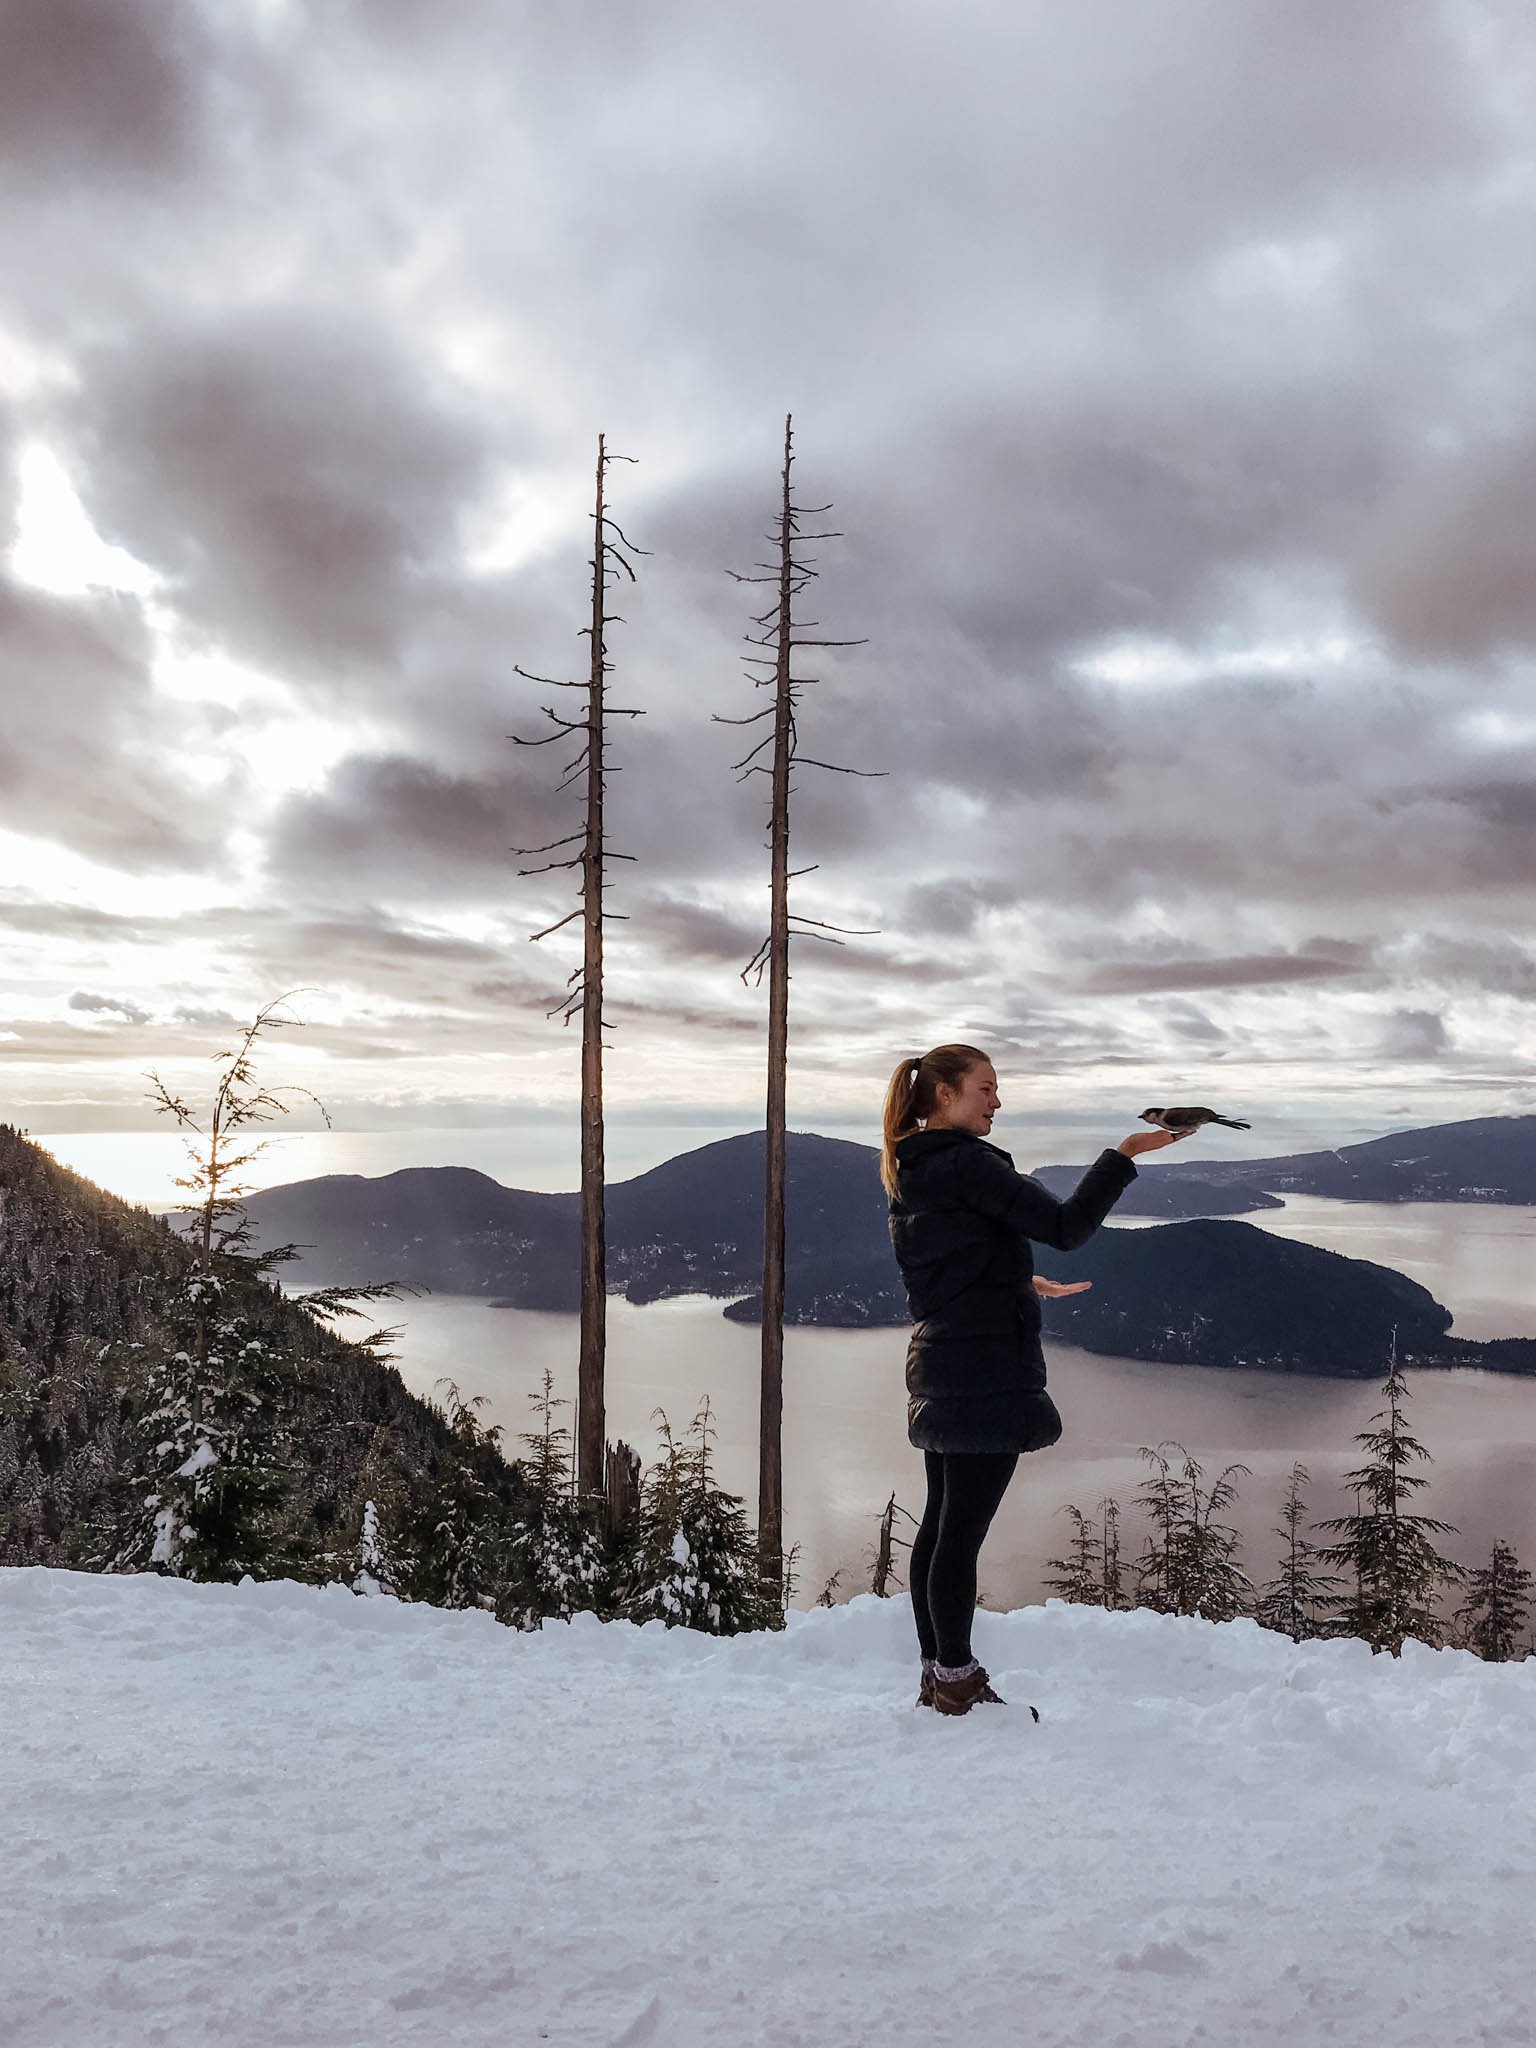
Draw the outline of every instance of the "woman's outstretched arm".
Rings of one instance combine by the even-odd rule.
[[[1103,1150],[1069,1196],[1058,1200],[1042,1183],[1013,1169],[995,1151],[979,1146],[966,1160],[965,1192],[979,1210],[1033,1240],[1064,1252],[1078,1248],[1095,1232],[1137,1173],[1131,1153],[1159,1149],[1183,1135],[1157,1129],[1130,1135],[1120,1147]]]

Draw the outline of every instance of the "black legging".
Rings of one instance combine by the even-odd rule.
[[[978,1552],[1017,1465],[1017,1453],[939,1453],[924,1451],[928,1492],[924,1514],[910,1551],[910,1585],[921,1654],[951,1668],[971,1661],[971,1626],[975,1608]]]

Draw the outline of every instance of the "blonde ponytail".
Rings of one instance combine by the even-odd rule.
[[[894,1148],[899,1140],[914,1131],[934,1110],[938,1082],[954,1088],[971,1068],[990,1059],[987,1054],[969,1045],[951,1044],[935,1048],[923,1055],[909,1056],[898,1063],[891,1076],[884,1099],[881,1179],[889,1198],[897,1194],[897,1164]]]

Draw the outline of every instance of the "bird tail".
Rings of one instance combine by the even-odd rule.
[[[1243,1121],[1229,1119],[1221,1116],[1216,1116],[1213,1120],[1217,1123],[1230,1128],[1246,1130],[1251,1128],[1251,1124]]]

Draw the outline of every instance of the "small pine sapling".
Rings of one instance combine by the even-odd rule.
[[[414,1544],[417,1561],[412,1589],[416,1597],[448,1608],[482,1607],[493,1611],[516,1610],[516,1575],[510,1555],[513,1516],[495,1481],[499,1457],[500,1426],[484,1427],[475,1411],[486,1403],[483,1395],[466,1402],[451,1378],[436,1383],[446,1391],[439,1411],[448,1427],[451,1443],[434,1472],[418,1515]]]
[[[333,1577],[342,1576],[356,1593],[408,1597],[414,1575],[415,1560],[407,1534],[411,1518],[409,1495],[401,1474],[393,1432],[386,1425],[373,1430],[351,1507],[340,1526],[357,1531],[350,1551],[339,1554],[333,1561]]]
[[[1182,1445],[1165,1443],[1155,1450],[1142,1446],[1140,1455],[1157,1469],[1142,1489],[1142,1501],[1152,1526],[1140,1566],[1141,1602],[1159,1612],[1198,1616],[1211,1620],[1229,1620],[1246,1611],[1253,1586],[1237,1562],[1240,1535],[1234,1526],[1218,1520],[1236,1498],[1235,1475],[1246,1475],[1249,1468],[1233,1463],[1203,1490],[1204,1469]],[[1177,1450],[1183,1462],[1176,1476],[1165,1452]]]
[[[1300,1533],[1307,1514],[1304,1490],[1310,1483],[1310,1475],[1303,1463],[1293,1463],[1282,1508],[1282,1526],[1273,1532],[1283,1545],[1279,1574],[1262,1588],[1253,1613],[1260,1626],[1288,1635],[1295,1641],[1312,1640],[1327,1634],[1329,1610],[1336,1604],[1342,1579],[1319,1569],[1321,1552]]]
[[[1487,1565],[1466,1575],[1467,1598],[1455,1614],[1457,1644],[1490,1662],[1514,1661],[1528,1654],[1520,1643],[1530,1612],[1533,1578],[1507,1542],[1495,1540]]]
[[[760,1576],[755,1541],[740,1498],[726,1493],[715,1482],[711,1466],[709,1401],[705,1399],[684,1437],[676,1437],[663,1411],[655,1412],[662,1441],[661,1455],[644,1480],[634,1578],[625,1609],[633,1620],[660,1618],[668,1624],[724,1635],[769,1626],[782,1618],[782,1582],[765,1589]]]
[[[1048,1570],[1055,1575],[1044,1578],[1044,1583],[1051,1592],[1070,1604],[1096,1605],[1100,1603],[1104,1585],[1104,1543],[1099,1527],[1074,1504],[1068,1503],[1063,1510],[1072,1523],[1073,1533],[1066,1556],[1046,1559]]]
[[[529,1396],[540,1427],[519,1437],[530,1453],[522,1462],[528,1499],[511,1538],[511,1555],[521,1610],[517,1617],[521,1627],[536,1628],[542,1618],[567,1619],[577,1611],[600,1609],[604,1603],[610,1567],[599,1534],[580,1510],[575,1493],[570,1429],[555,1424],[555,1409],[570,1405],[553,1395],[553,1374],[545,1368],[541,1392]]]
[[[1102,1558],[1100,1603],[1108,1612],[1120,1611],[1128,1604],[1124,1593],[1120,1532],[1120,1506],[1111,1496],[1101,1503],[1103,1531],[1101,1546]]]
[[[1427,1515],[1407,1513],[1406,1502],[1429,1482],[1408,1468],[1413,1461],[1432,1463],[1430,1455],[1407,1428],[1404,1411],[1409,1390],[1397,1364],[1394,1328],[1389,1375],[1382,1388],[1387,1405],[1370,1419],[1381,1426],[1357,1434],[1354,1439],[1368,1454],[1366,1463],[1344,1477],[1356,1497],[1356,1513],[1317,1525],[1340,1536],[1338,1543],[1318,1551],[1323,1561],[1343,1568],[1354,1584],[1332,1620],[1329,1633],[1359,1636],[1376,1651],[1399,1655],[1405,1640],[1414,1639],[1438,1647],[1444,1629],[1437,1612],[1442,1588],[1461,1577],[1459,1566],[1434,1549],[1432,1536],[1456,1533],[1453,1526]]]

